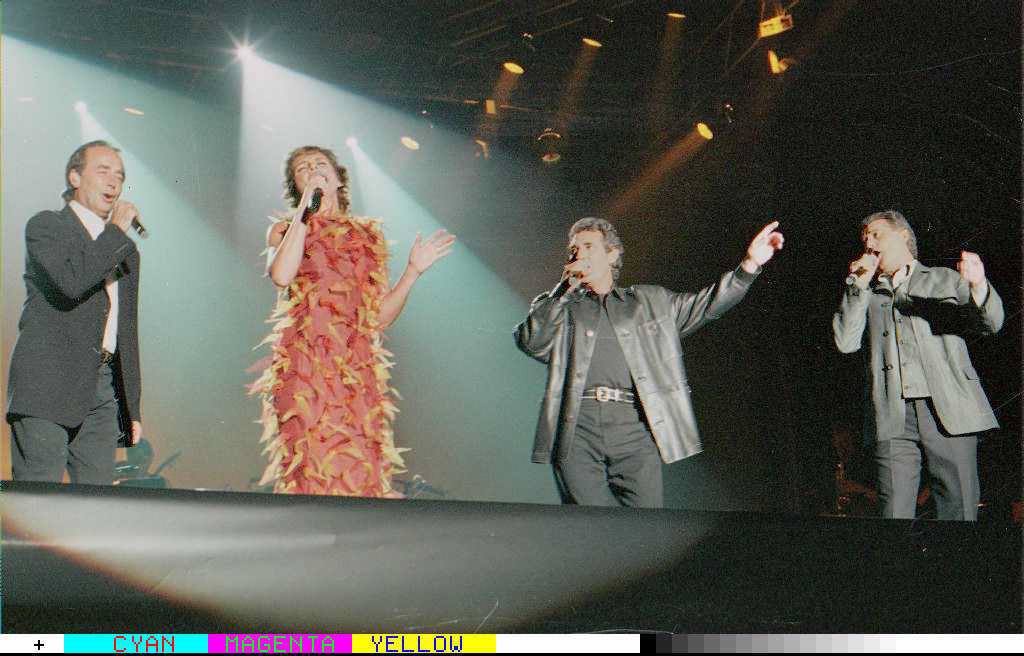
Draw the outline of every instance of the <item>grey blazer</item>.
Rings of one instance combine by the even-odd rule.
[[[866,379],[871,406],[866,408],[865,437],[882,440],[900,436],[904,430],[905,404],[902,394],[895,321],[900,321],[903,329],[908,321],[919,346],[922,366],[934,406],[944,431],[952,435],[971,434],[998,427],[998,423],[971,362],[964,335],[992,335],[1001,328],[1004,318],[1002,300],[989,282],[987,297],[979,307],[973,299],[968,283],[954,270],[942,267],[929,268],[918,262],[908,281],[893,293],[887,284],[877,282],[864,291],[855,285],[847,286],[838,311],[833,318],[834,339],[840,351],[850,353],[860,349],[866,327],[870,352],[866,360],[868,371]]]

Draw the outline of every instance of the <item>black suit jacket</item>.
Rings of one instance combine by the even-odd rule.
[[[25,280],[27,295],[19,324],[19,334],[12,356],[8,390],[8,414],[39,417],[70,427],[81,424],[95,400],[97,375],[105,323],[110,304],[105,288],[105,280],[114,271],[118,278],[118,316],[116,377],[122,420],[140,420],[141,387],[137,330],[138,287],[140,258],[134,242],[115,226],[109,223],[95,241],[69,205],[59,212],[43,211],[32,217],[26,227]]]

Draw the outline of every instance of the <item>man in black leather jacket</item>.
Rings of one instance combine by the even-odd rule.
[[[557,286],[533,300],[527,319],[514,330],[518,349],[548,366],[548,382],[534,442],[532,461],[552,464],[564,503],[607,506],[662,507],[663,501],[661,466],[696,454],[702,450],[683,364],[680,340],[739,303],[765,263],[784,245],[777,221],[765,226],[751,243],[740,267],[721,276],[718,282],[695,293],[675,293],[659,286],[639,285],[624,288],[615,286],[624,250],[614,227],[604,219],[584,218],[570,229],[570,259]]]

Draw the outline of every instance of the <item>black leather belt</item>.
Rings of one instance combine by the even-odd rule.
[[[581,398],[584,399],[593,399],[602,402],[607,402],[612,401],[617,402],[632,403],[636,400],[633,391],[600,386],[585,390]]]

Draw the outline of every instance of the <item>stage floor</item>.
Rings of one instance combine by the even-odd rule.
[[[535,633],[664,631],[678,633],[1015,633],[1021,631],[1021,528],[1013,525],[807,517],[738,513],[618,509],[446,501],[400,501],[2,482],[2,631],[6,633],[215,632],[358,632]]]

